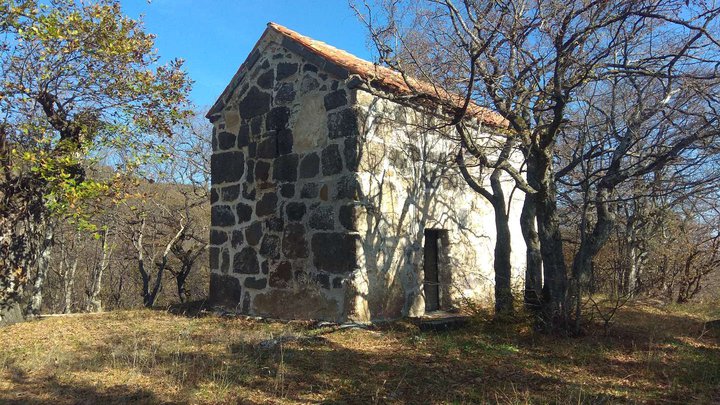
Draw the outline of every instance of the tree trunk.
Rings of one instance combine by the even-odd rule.
[[[37,263],[37,274],[33,286],[32,294],[26,309],[26,315],[32,316],[39,315],[41,310],[44,284],[48,271],[50,263],[50,258],[54,241],[54,227],[52,224],[48,223],[45,230],[45,237],[39,249]]]
[[[102,256],[99,264],[95,266],[91,275],[91,281],[90,288],[88,292],[88,298],[86,310],[90,312],[102,312],[102,302],[100,296],[102,288],[102,278],[106,270],[109,266],[110,260],[114,247],[110,239],[108,230],[107,229],[103,231],[102,240]]]
[[[635,294],[637,289],[637,280],[639,276],[639,264],[638,257],[637,248],[633,242],[631,241],[628,248],[628,269],[627,276],[625,284],[624,293],[632,298]]]
[[[182,304],[190,300],[190,295],[186,288],[186,281],[195,263],[200,256],[210,245],[199,246],[194,251],[192,246],[188,249],[183,248],[182,243],[176,243],[171,250],[175,257],[181,262],[180,272],[172,272],[176,280],[178,298]]]
[[[162,285],[162,279],[165,269],[167,265],[167,252],[162,258],[160,263],[157,265],[158,269],[156,276],[154,285],[152,290],[149,290],[149,276],[146,278],[147,282],[144,280],[143,287],[144,285],[144,307],[150,308],[153,306],[159,292],[160,292]]]
[[[24,321],[25,319],[23,315],[22,307],[19,302],[12,302],[0,308],[0,326],[3,326]]]
[[[537,233],[535,199],[533,195],[526,194],[524,200],[520,221],[522,234],[526,245],[526,267],[525,278],[524,301],[526,308],[533,310],[540,310],[542,289],[542,260],[539,237]]]
[[[514,311],[511,284],[511,240],[508,215],[506,209],[505,198],[500,178],[502,170],[498,168],[494,169],[490,179],[493,194],[478,184],[470,174],[465,165],[462,149],[456,157],[459,170],[467,184],[475,191],[484,197],[493,207],[497,234],[494,252],[495,294],[495,305],[496,315],[512,314]],[[508,159],[511,143],[506,143],[506,146],[501,154],[501,158]]]
[[[570,284],[569,295],[571,301],[574,306],[573,313],[576,324],[577,329],[581,318],[581,304],[582,292],[586,289],[591,277],[592,269],[592,261],[599,251],[609,238],[614,225],[615,215],[610,201],[611,195],[610,189],[599,186],[595,202],[597,219],[592,232],[581,240],[579,249],[574,258],[572,270],[572,280]]]
[[[74,289],[74,283],[75,275],[79,259],[77,253],[72,265],[67,268],[63,278],[64,304],[63,313],[67,314],[72,312],[72,300]]]
[[[7,179],[4,166],[0,175],[3,181],[0,188],[0,206],[9,208],[0,217],[0,325],[17,322],[22,320],[23,307],[21,303],[27,282],[29,270],[36,267],[38,252],[42,243],[44,225],[47,220],[47,212],[42,199],[42,193],[31,180],[11,178]],[[0,155],[4,152],[0,144]]]
[[[142,248],[142,231],[145,223],[143,219],[140,237],[137,244],[139,255],[139,271],[141,275],[143,283],[143,302],[145,307],[150,308],[153,306],[158,294],[161,290],[162,286],[162,278],[167,267],[169,255],[173,247],[183,235],[186,228],[181,218],[180,227],[178,231],[165,247],[161,257],[161,261],[156,263],[157,269],[154,286],[151,291],[149,285],[151,280],[151,276],[145,269]]]
[[[567,320],[568,312],[566,302],[567,278],[567,270],[565,262],[556,201],[556,189],[554,175],[552,168],[552,151],[536,151],[528,155],[528,180],[537,191],[535,195],[535,202],[540,250],[542,258],[543,276],[542,302],[544,322],[549,324],[550,328],[563,327]]]
[[[492,205],[494,209],[496,230],[496,241],[494,251],[495,295],[495,307],[496,315],[506,315],[514,313],[511,279],[511,235],[509,225],[509,220],[506,208],[505,198],[500,179],[500,170],[496,169],[491,176],[490,182],[493,193]]]
[[[189,295],[186,288],[185,283],[186,279],[190,272],[191,268],[191,264],[183,264],[181,268],[180,273],[176,276],[176,280],[178,297],[181,303],[186,303],[189,299]]]

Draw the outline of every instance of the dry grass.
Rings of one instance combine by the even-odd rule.
[[[686,309],[661,309],[646,305],[634,305],[622,310],[608,336],[590,333],[581,339],[536,335],[525,322],[506,325],[478,322],[464,330],[441,333],[421,333],[411,324],[398,323],[369,330],[349,330],[311,329],[308,323],[271,323],[215,317],[189,318],[158,311],[131,311],[69,317],[53,317],[0,329],[0,403],[468,403],[720,403],[720,343],[715,337],[701,336],[703,317],[689,314]],[[256,346],[259,341],[288,334],[305,335],[314,338],[293,340],[266,351]]]

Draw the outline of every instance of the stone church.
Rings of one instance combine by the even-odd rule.
[[[212,137],[211,266],[210,303],[239,313],[285,319],[314,319],[361,322],[411,316],[460,307],[467,300],[491,300],[493,288],[493,250],[495,235],[492,206],[467,186],[452,162],[458,143],[432,123],[437,117],[413,102],[399,103],[396,96],[410,92],[407,81],[394,72],[271,22],[206,117],[214,124]],[[520,192],[511,193],[509,181],[514,277],[524,274],[525,249],[519,228]],[[505,125],[501,117],[478,107],[473,121],[480,138],[492,139],[493,130]]]

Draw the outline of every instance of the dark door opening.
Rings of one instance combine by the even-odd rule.
[[[424,246],[424,280],[425,308],[426,312],[435,311],[440,310],[440,289],[438,263],[438,247],[439,231],[434,229],[425,229],[424,234],[425,245]]]

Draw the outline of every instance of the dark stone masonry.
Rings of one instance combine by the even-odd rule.
[[[345,140],[357,138],[357,116],[350,102],[350,90],[342,87],[341,82],[281,46],[271,44],[259,56],[214,122],[217,129],[213,138],[212,177],[212,227],[211,233],[212,303],[253,314],[267,314],[273,311],[259,295],[281,298],[285,291],[295,297],[309,295],[315,308],[306,308],[308,317],[320,316],[340,319],[343,315],[344,287],[342,280],[356,268],[356,236],[351,235],[353,218],[347,207],[355,197],[346,184],[357,184],[351,169],[357,165],[357,143]],[[305,104],[314,99],[319,100],[315,109],[309,111]],[[317,121],[302,125],[300,119]]]

